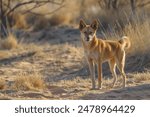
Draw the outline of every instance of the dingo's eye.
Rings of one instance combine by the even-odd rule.
[[[89,34],[92,34],[92,32],[89,32]]]

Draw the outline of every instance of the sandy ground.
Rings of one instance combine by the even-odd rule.
[[[6,87],[2,90],[0,90],[0,99],[46,99],[50,100],[57,99],[76,99],[85,100],[110,99],[150,99],[150,56],[147,54],[139,54],[129,55],[126,60],[127,86],[126,88],[122,88],[122,78],[118,74],[118,79],[116,84],[114,88],[110,88],[110,84],[111,84],[113,80],[108,67],[108,64],[103,64],[103,76],[104,74],[103,83],[103,88],[100,90],[90,90],[91,86],[90,74],[86,63],[84,57],[83,50],[80,43],[80,35],[78,29],[71,27],[64,26],[62,27],[57,27],[50,29],[46,29],[42,31],[36,32],[23,32],[21,31],[17,33],[19,40],[20,44],[17,49],[9,50],[1,50],[0,53],[0,78],[5,79],[6,83]],[[23,73],[29,74],[36,73],[41,74],[45,82],[46,88],[38,90],[26,90],[26,91],[13,88],[15,78],[21,77],[20,74]]]

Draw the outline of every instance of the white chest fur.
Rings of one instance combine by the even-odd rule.
[[[86,58],[90,58],[90,59],[94,60],[94,61],[96,64],[99,58],[99,54],[97,52],[89,51],[85,51],[87,50],[84,51],[85,55]]]

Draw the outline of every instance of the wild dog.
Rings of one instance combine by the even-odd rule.
[[[125,63],[125,55],[126,57],[125,51],[130,48],[131,44],[129,39],[127,36],[123,36],[122,39],[118,40],[119,41],[106,40],[98,39],[96,36],[96,34],[99,24],[97,20],[93,20],[93,22],[89,25],[88,25],[81,19],[79,23],[79,28],[81,35],[81,41],[83,46],[86,59],[88,63],[92,81],[92,89],[94,89],[96,88],[95,81],[95,64],[97,64],[98,74],[98,89],[101,89],[102,87],[102,63],[107,61],[109,64],[110,70],[114,79],[112,84],[111,86],[112,88],[115,84],[117,78],[116,71],[116,64],[123,78],[123,87],[127,86],[126,85],[126,75],[124,71]]]

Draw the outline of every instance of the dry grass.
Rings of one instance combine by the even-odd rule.
[[[66,24],[71,24],[74,22],[78,23],[79,18],[84,18],[87,20],[91,20],[94,18],[99,18],[101,23],[105,25],[105,24],[112,25],[116,25],[116,21],[119,21],[120,23],[121,24],[127,22],[125,17],[127,16],[129,18],[131,17],[131,13],[130,2],[125,0],[119,1],[119,6],[118,10],[110,9],[109,11],[108,8],[104,5],[100,6],[98,3],[99,0],[94,1],[92,0],[85,1],[77,0],[72,1],[68,0],[65,0],[64,7],[60,8],[62,9],[56,10],[58,8],[58,6],[53,4],[49,5],[51,6],[45,5],[43,6],[35,9],[34,12],[38,14],[45,14],[48,12],[53,11],[57,11],[53,13],[45,16],[42,16],[31,13],[26,14],[28,15],[22,15],[18,10],[18,12],[14,12],[13,17],[14,22],[13,27],[20,29],[24,29],[34,25],[36,31],[44,28],[50,24],[51,26],[55,25]],[[139,9],[147,11],[149,11],[149,8],[145,7],[141,7],[143,8],[137,8],[138,13],[140,11]],[[27,6],[29,7],[25,7],[26,10],[32,8],[32,6]],[[137,4],[141,4],[142,3],[137,2]],[[144,0],[143,4],[146,1]],[[103,2],[105,1],[100,1]],[[48,17],[50,18],[45,18]]]
[[[66,24],[64,25],[73,24],[71,23],[76,22],[76,18],[77,20],[80,16],[80,14],[81,6],[80,8],[81,2],[80,0],[69,1],[71,0],[66,0],[65,2],[65,6],[57,12],[50,17],[50,24],[53,26],[62,25]],[[86,2],[90,3],[87,1],[86,1]]]
[[[35,19],[34,24],[35,25],[32,24],[34,29],[32,30],[37,31],[47,28],[49,26],[49,22],[48,18],[47,18],[43,16],[44,17],[37,17],[37,19]]]
[[[18,45],[18,43],[16,37],[12,34],[11,33],[6,37],[8,38],[6,38],[2,40],[1,39],[0,46],[3,50],[4,49],[12,49],[17,47]]]
[[[130,37],[131,43],[130,53],[132,54],[136,54],[147,53],[148,55],[148,50],[150,50],[150,39],[149,41],[150,33],[149,34],[150,26],[150,22],[148,17],[144,15],[142,19],[141,20],[141,16],[138,16],[132,19],[132,22],[129,21],[127,25],[126,23],[127,23],[126,21],[130,19],[126,18],[123,20],[122,21],[124,28],[121,28],[121,25],[119,21],[117,19],[116,22],[120,28],[113,26],[108,30],[105,29],[103,34],[106,39],[120,39],[121,36],[125,35],[129,37]],[[111,24],[113,21],[113,16]],[[109,17],[108,19],[110,20]],[[105,21],[107,21],[106,19]]]
[[[70,14],[64,14],[66,15],[62,14],[55,14],[57,15],[53,15],[50,19],[50,25],[52,26],[56,26],[62,24],[68,24],[69,23],[71,18]]]
[[[138,83],[144,81],[142,82],[147,81],[149,81],[150,79],[150,73],[148,72],[145,72],[141,73],[133,74],[133,78],[136,80],[134,81]]]
[[[1,79],[0,80],[0,90],[4,89],[6,86],[5,80]]]
[[[132,48],[132,53],[142,53],[148,51],[146,50],[150,50],[150,45],[149,47],[150,43],[150,39],[149,41],[150,34],[149,32],[150,28],[150,24],[149,19],[146,19],[143,23],[139,22],[136,22],[135,25],[130,24],[125,27],[125,29],[124,33],[130,37],[131,38]]]
[[[6,51],[0,50],[0,59],[3,59],[8,57],[12,54],[8,51]]]
[[[29,26],[26,19],[26,15],[23,15],[20,13],[15,12],[12,16],[12,19],[10,19],[14,21],[13,28],[18,29],[27,29]]]
[[[40,90],[45,88],[45,84],[43,79],[41,78],[43,77],[39,74],[36,73],[32,74],[22,74],[17,77],[14,81],[15,82],[13,87],[18,90]]]

